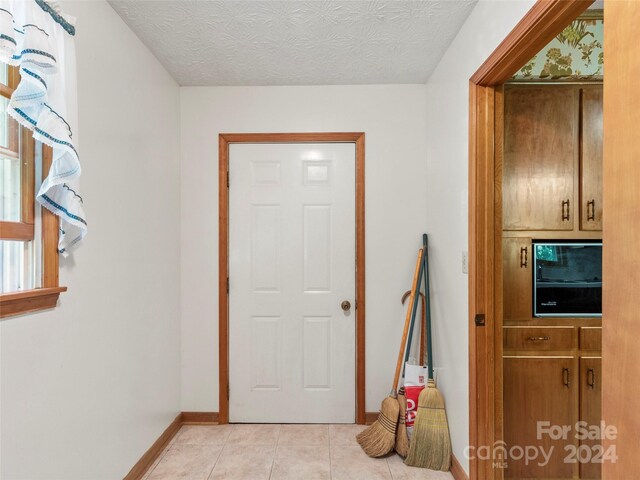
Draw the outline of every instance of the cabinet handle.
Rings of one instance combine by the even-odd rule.
[[[521,247],[520,252],[520,268],[527,268],[528,262],[528,247]]]
[[[570,386],[570,377],[569,379],[570,373],[570,369],[568,368],[563,368],[563,383],[565,387],[569,388]]]
[[[595,371],[592,367],[587,370],[587,386],[592,389],[595,389],[595,384],[596,380],[595,375]]]
[[[595,221],[595,201],[596,200],[592,199],[591,200],[587,202],[587,221]]]
[[[531,336],[527,338],[527,341],[549,341],[550,339],[550,337],[549,336],[539,337],[535,337]]]
[[[568,199],[563,201],[562,202],[562,220],[565,221],[569,221],[570,219],[570,200]]]

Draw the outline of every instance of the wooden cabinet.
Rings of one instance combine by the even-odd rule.
[[[602,327],[581,327],[579,334],[580,349],[587,353],[595,352],[599,353],[602,349]]]
[[[603,94],[601,85],[582,89],[581,96],[581,150],[580,173],[581,188],[580,193],[580,205],[581,209],[580,224],[581,230],[602,230],[602,166],[603,144]]]
[[[568,443],[577,443],[571,434],[569,439],[554,439],[548,434],[539,434],[539,422],[548,422],[547,425],[574,426],[578,420],[578,368],[577,359],[572,356],[556,356],[512,357],[506,356],[504,360],[504,438],[507,450],[518,446],[525,448],[529,446],[541,448],[548,452],[553,448],[549,461],[543,466],[541,459],[532,461],[508,459],[505,474],[506,479],[538,478],[543,479],[572,479],[577,472],[575,464],[565,463],[566,452],[565,447]]]
[[[532,303],[532,269],[533,255],[531,238],[517,237],[513,238],[503,238],[503,305],[504,319],[510,320],[517,319],[529,319],[533,316]]]
[[[537,327],[515,326],[504,326],[503,331],[504,339],[503,339],[505,351],[534,351],[538,352],[561,351],[573,351],[577,349],[578,344],[577,331],[575,327],[569,326],[549,326]]]
[[[601,357],[582,357],[580,360],[580,420],[586,422],[587,426],[599,426],[602,418],[601,412],[602,394],[602,361]],[[601,441],[597,440],[584,439],[580,441],[581,450],[579,454],[584,455],[580,464],[580,479],[601,479],[601,463],[586,461],[593,458],[599,452]]]
[[[590,461],[601,452],[598,439],[579,438],[578,426],[582,429],[600,425],[601,418],[602,374],[600,343],[601,328],[572,326],[506,326],[502,329],[504,334],[503,383],[503,431],[507,449],[530,446],[548,452],[553,446],[553,453],[547,465],[511,459],[506,459],[505,479],[601,479],[601,464]],[[567,428],[566,437],[554,438],[538,429],[539,422]]]
[[[602,152],[603,144],[602,85],[553,85],[541,86],[519,85],[506,87],[504,95],[504,146],[502,159],[503,229],[507,231],[542,232],[573,232],[566,237],[579,237],[580,233],[602,231]]]
[[[504,91],[504,145],[496,150],[498,161],[502,160],[503,268],[503,436],[508,452],[510,447],[554,449],[547,464],[508,457],[504,479],[600,479],[601,464],[587,461],[599,451],[598,440],[577,439],[576,425],[580,420],[589,425],[599,425],[601,420],[601,329],[595,319],[533,318],[533,239],[600,239],[602,227],[602,85],[507,85]],[[553,439],[547,434],[539,435],[538,422],[569,428],[566,438]]]
[[[574,180],[579,150],[579,91],[574,88],[517,86],[505,89],[503,184],[503,229],[508,230],[573,230],[574,200]]]

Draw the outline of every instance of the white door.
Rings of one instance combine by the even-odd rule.
[[[317,144],[231,144],[229,148],[229,279],[229,417],[231,422],[274,423],[355,423],[355,145],[351,143]],[[352,305],[350,311],[344,313],[340,303],[346,300]]]

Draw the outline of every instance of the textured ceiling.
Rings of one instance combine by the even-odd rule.
[[[273,1],[183,1],[169,0],[157,1],[109,0],[111,5],[181,85],[295,85],[425,83],[446,49],[471,11],[477,0],[361,1],[357,0]]]

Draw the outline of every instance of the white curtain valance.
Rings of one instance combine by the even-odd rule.
[[[0,61],[19,67],[21,79],[9,103],[8,113],[22,125],[32,130],[34,138],[53,148],[53,161],[48,177],[44,179],[36,198],[39,203],[60,217],[60,229],[59,252],[65,254],[85,236],[87,229],[82,198],[79,193],[78,182],[81,171],[77,149],[76,109],[77,105],[74,36],[75,34],[74,19],[59,12],[55,2],[48,3],[42,0],[0,0]]]

